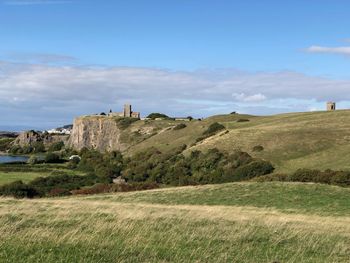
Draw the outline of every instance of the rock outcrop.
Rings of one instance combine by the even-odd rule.
[[[36,131],[30,130],[32,131],[27,131],[20,133],[13,143],[14,145],[18,145],[22,147],[25,146],[32,145],[37,142],[41,142],[46,146],[44,147],[49,147],[51,144],[62,141],[65,143],[68,141],[69,136],[67,135],[53,135]]]
[[[123,131],[118,127],[116,120],[112,117],[100,116],[87,116],[85,117],[79,117],[74,120],[73,128],[68,144],[68,146],[74,149],[80,150],[85,147],[90,149],[92,148],[102,152],[116,150],[123,151],[128,148],[128,144],[122,143],[120,138]]]

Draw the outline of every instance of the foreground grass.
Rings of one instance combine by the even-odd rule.
[[[0,262],[274,262],[350,262],[350,208],[345,204],[338,206],[342,194],[349,195],[349,189],[330,187],[322,189],[336,194],[329,196],[331,203],[327,206],[331,211],[342,210],[338,215],[320,214],[320,207],[326,208],[323,203],[311,202],[307,211],[290,203],[285,208],[276,206],[273,202],[255,206],[259,202],[252,196],[262,196],[262,187],[271,199],[279,198],[281,189],[294,188],[286,195],[291,197],[300,189],[300,194],[305,195],[304,191],[308,188],[310,193],[316,191],[314,185],[271,183],[265,184],[255,183],[169,189],[89,197],[78,197],[55,199],[27,200],[0,199]],[[238,194],[233,194],[240,187],[251,194],[245,196],[245,203],[234,201]],[[228,194],[226,200],[219,194],[221,186],[221,192]],[[287,207],[294,207],[293,213],[286,212]]]

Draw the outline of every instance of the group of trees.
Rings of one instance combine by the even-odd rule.
[[[216,149],[211,149],[206,152],[196,151],[191,152],[188,156],[182,155],[185,146],[177,148],[171,153],[163,153],[154,147],[144,152],[137,154],[130,158],[125,158],[124,168],[122,173],[123,177],[129,181],[138,182],[156,182],[161,184],[174,185],[190,185],[197,184],[220,183],[247,180],[257,176],[268,174],[272,172],[275,168],[269,162],[252,158],[249,154],[238,151],[231,153],[223,152]]]
[[[138,153],[131,157],[125,157],[118,151],[103,153],[93,150],[84,149],[80,152],[81,162],[75,162],[73,168],[85,171],[87,175],[83,176],[60,174],[53,175],[43,178],[38,178],[27,184],[19,181],[0,187],[0,195],[11,195],[17,197],[35,197],[65,195],[74,193],[79,194],[95,193],[99,191],[129,191],[133,189],[147,189],[154,188],[161,184],[175,186],[230,182],[246,180],[259,176],[271,173],[275,169],[269,162],[252,158],[249,154],[238,151],[231,153],[224,152],[217,149],[211,149],[205,152],[198,151],[194,151],[185,156],[183,152],[186,148],[186,144],[168,152],[162,152],[153,147],[145,151]],[[126,181],[129,186],[112,186],[113,179],[122,176]],[[58,161],[54,157],[52,161]]]

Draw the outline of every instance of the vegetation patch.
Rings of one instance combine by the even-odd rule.
[[[255,152],[262,152],[264,149],[264,147],[260,145],[257,145],[253,147],[252,151]]]
[[[181,154],[184,148],[183,146],[174,150],[172,154],[164,154],[156,148],[151,148],[147,151],[139,153],[125,160],[125,167],[122,173],[123,177],[129,181],[134,182],[155,182],[168,185],[190,185],[216,183],[230,182],[237,181],[248,180],[254,177],[270,173],[275,169],[269,162],[252,158],[249,154],[238,151],[230,154],[216,149],[211,149],[206,152],[196,151],[192,152],[188,157]]]
[[[117,126],[121,129],[127,129],[130,125],[139,120],[138,118],[117,118],[116,120]]]
[[[181,123],[177,125],[172,129],[175,130],[179,130],[183,129],[187,127],[187,125],[183,123]]]
[[[249,122],[250,120],[249,119],[241,118],[236,120],[238,121],[236,122]]]
[[[13,138],[1,138],[0,141],[0,150],[1,152],[5,152],[11,148],[11,145],[15,139]]]
[[[152,113],[148,115],[147,118],[154,120],[159,118],[162,119],[170,119],[170,117],[164,114],[160,113]]]
[[[305,169],[299,169],[295,172],[290,174],[273,174],[264,176],[255,180],[260,181],[272,181],[295,182],[309,182],[326,184],[342,186],[350,186],[350,171],[341,171],[325,170],[325,171]]]

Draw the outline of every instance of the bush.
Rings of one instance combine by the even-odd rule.
[[[248,122],[251,120],[247,119],[241,118],[243,119],[238,119],[237,122]]]
[[[172,129],[174,130],[178,130],[183,129],[187,127],[187,125],[183,123],[181,123],[177,125]]]
[[[9,184],[4,185],[0,187],[0,195],[7,196],[11,196],[15,198],[33,198],[40,195],[36,189],[25,184],[21,181],[16,181]]]
[[[23,154],[23,150],[21,146],[17,145],[15,145],[11,147],[9,151],[10,153],[15,155],[18,154]]]
[[[45,152],[45,147],[43,142],[34,142],[32,146],[33,147],[33,151],[31,152],[35,153],[38,153]]]
[[[237,152],[230,154],[222,152],[217,149],[211,149],[206,152],[194,151],[187,156],[182,155],[183,149],[174,149],[169,153],[163,153],[155,148],[151,148],[146,151],[136,154],[131,158],[126,158],[122,175],[126,179],[128,183],[133,182],[153,182],[171,185],[190,185],[214,183],[218,183],[247,180],[256,176],[260,176],[272,172],[274,168],[271,163],[261,160],[253,159],[249,154],[242,152]]]
[[[34,155],[31,155],[29,159],[27,161],[28,164],[33,165],[38,163],[39,162],[38,158]]]
[[[61,163],[63,162],[57,154],[50,152],[46,154],[45,159],[45,163]]]
[[[274,170],[274,168],[271,163],[263,160],[256,160],[247,164],[237,168],[232,175],[232,177],[230,181],[239,181],[252,179],[252,178],[272,173]]]
[[[63,146],[64,148],[64,142],[62,141],[58,141],[60,142],[56,142],[51,145],[48,150],[49,152],[53,152],[62,150]]]
[[[252,151],[255,152],[260,152],[264,150],[264,147],[260,145],[257,145],[253,147]]]
[[[226,127],[221,124],[217,122],[216,122],[214,123],[213,123],[209,126],[207,130],[203,132],[203,136],[204,135],[210,136],[213,135],[219,131],[224,130],[222,129],[226,129],[224,128]]]
[[[13,138],[4,138],[0,139],[0,151],[4,151],[2,152],[8,151],[11,147],[11,145],[14,140]]]
[[[129,118],[120,118],[116,119],[117,125],[120,129],[124,129],[128,128],[131,124],[139,120],[138,118],[131,118],[127,117]]]
[[[81,188],[81,187],[93,185],[100,182],[99,178],[97,176],[93,175],[80,176],[76,175],[59,174],[57,175],[51,175],[47,177],[39,177],[28,183],[28,186],[35,189],[39,192],[41,196],[51,196],[55,194],[66,195],[72,190]]]
[[[267,176],[263,176],[258,179],[258,181],[279,181],[300,182],[309,182],[327,184],[342,186],[350,186],[350,172],[343,171],[339,171],[327,170],[323,171],[307,169],[298,169],[297,171],[289,175],[283,174],[272,174]]]
[[[166,115],[161,113],[152,113],[148,115],[147,118],[154,120],[158,118],[169,119],[169,116]]]

